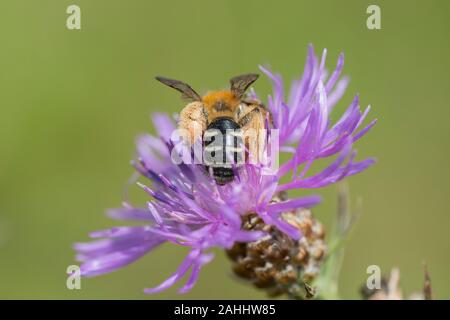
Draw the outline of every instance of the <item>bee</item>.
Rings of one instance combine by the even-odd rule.
[[[158,81],[182,93],[182,97],[189,102],[181,111],[178,123],[178,127],[188,133],[188,139],[191,144],[199,138],[203,139],[206,151],[217,152],[221,151],[224,158],[231,152],[236,162],[237,157],[242,154],[243,149],[258,152],[261,130],[266,128],[267,119],[271,119],[269,112],[261,102],[246,97],[246,91],[258,78],[258,74],[243,74],[230,79],[230,90],[213,91],[201,96],[184,82],[163,77],[155,77]],[[213,176],[218,185],[223,185],[234,180],[235,172],[232,166],[221,161],[204,167],[208,170],[211,166]],[[223,141],[214,141],[220,135]],[[254,138],[250,138],[248,134],[250,131]],[[239,140],[239,136],[245,138]]]

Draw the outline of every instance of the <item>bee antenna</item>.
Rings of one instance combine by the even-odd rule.
[[[257,80],[259,76],[258,74],[254,74],[250,73],[251,74],[245,74],[234,77],[230,80],[230,85],[231,90],[238,98],[242,98],[242,97],[249,86]]]
[[[187,84],[181,81],[167,78],[159,76],[156,76],[155,79],[164,84],[182,93],[182,98],[192,102],[197,101],[201,101],[201,97]]]

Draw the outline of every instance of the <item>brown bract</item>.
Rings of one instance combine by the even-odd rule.
[[[264,290],[272,297],[284,294],[297,299],[306,299],[314,296],[314,289],[310,284],[318,275],[327,250],[324,240],[325,233],[323,227],[312,215],[311,211],[304,209],[300,209],[289,212],[283,213],[282,217],[285,221],[298,228],[304,234],[297,242],[273,226],[265,224],[263,220],[255,214],[248,214],[243,219],[242,225],[245,230],[264,230],[268,235],[257,241],[248,243],[236,243],[227,253],[232,262],[233,271],[239,277],[247,280],[255,286]]]

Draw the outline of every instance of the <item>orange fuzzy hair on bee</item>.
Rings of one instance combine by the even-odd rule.
[[[202,97],[202,100],[206,108],[212,108],[216,103],[220,101],[226,105],[232,108],[238,105],[240,101],[232,91],[228,90],[224,90],[222,91],[215,91],[208,93]]]

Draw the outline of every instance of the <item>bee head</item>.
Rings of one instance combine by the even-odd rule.
[[[206,107],[206,108],[210,109],[211,108],[218,112],[227,111],[231,111],[236,110],[237,106],[240,104],[241,100],[244,96],[246,91],[251,84],[257,80],[258,76],[257,74],[246,74],[237,76],[230,79],[230,90],[217,91],[211,92],[202,97],[202,100]]]

